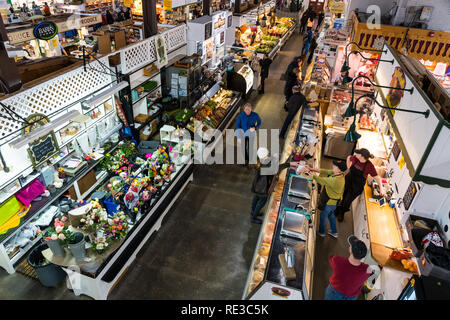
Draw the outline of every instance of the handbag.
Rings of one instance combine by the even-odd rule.
[[[340,205],[341,205],[341,199],[338,199],[330,198],[327,193],[325,187],[323,187],[323,189],[320,194],[317,206],[317,209],[321,211],[324,210],[327,203],[330,199],[333,200],[337,200],[336,207]]]

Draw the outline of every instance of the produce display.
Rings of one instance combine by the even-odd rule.
[[[241,27],[241,29],[245,31],[241,33],[240,37],[242,42],[248,47],[254,49],[256,53],[268,54],[276,47],[280,40],[289,30],[295,23],[295,19],[285,18],[277,18],[275,25],[268,29],[264,29],[264,34],[262,28],[258,27],[247,28]],[[253,33],[257,34],[253,37],[251,36]],[[256,28],[256,31],[252,30]],[[253,41],[253,43],[249,42]]]
[[[185,127],[192,132],[197,132],[204,140],[209,138],[205,136],[205,132],[210,129],[216,129],[220,124],[223,119],[227,114],[227,110],[230,106],[230,102],[236,94],[235,92],[221,88],[212,98],[202,105],[199,105],[195,114],[190,120],[190,121]],[[197,120],[201,125],[195,124]]]

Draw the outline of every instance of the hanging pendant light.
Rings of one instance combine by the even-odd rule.
[[[342,81],[342,84],[345,85],[352,82],[353,80],[353,78],[349,76],[349,72],[347,70],[346,73]]]
[[[345,135],[344,140],[344,141],[349,142],[355,142],[362,136],[356,132],[356,128],[355,123],[354,121]]]
[[[353,99],[349,104],[344,114],[344,117],[351,117],[356,115],[356,111],[355,111]]]

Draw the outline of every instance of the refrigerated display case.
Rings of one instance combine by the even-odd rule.
[[[243,295],[243,299],[290,299],[299,300],[312,298],[312,284],[314,269],[314,254],[316,233],[315,231],[319,221],[315,210],[318,192],[316,184],[312,179],[304,174],[297,176],[295,169],[289,168],[279,172],[280,178],[269,200],[248,277],[247,282]],[[306,141],[310,135],[315,137],[315,143],[309,143],[304,162],[312,167],[319,168],[322,142],[321,136],[322,126],[320,108],[302,108],[295,117],[286,138],[285,146],[280,161],[283,163],[290,159],[295,146],[299,146]],[[290,182],[293,175],[300,179],[304,179],[304,183],[298,184],[294,187]],[[289,215],[296,217],[294,229],[285,218]],[[307,192],[308,196],[302,198],[294,196],[293,187],[297,192]],[[292,237],[292,230],[302,236]],[[304,216],[298,219],[300,215]],[[286,232],[288,228],[290,232]]]

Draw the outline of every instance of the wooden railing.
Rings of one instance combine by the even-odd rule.
[[[377,39],[381,37],[394,48],[400,51],[405,47],[407,48],[407,55],[415,58],[440,62],[450,63],[450,33],[446,32],[404,27],[399,26],[381,25],[381,29],[375,29],[373,24],[360,22],[354,12],[352,12],[352,35],[351,39],[357,43],[361,48],[374,48]],[[355,46],[352,50],[357,50]]]

